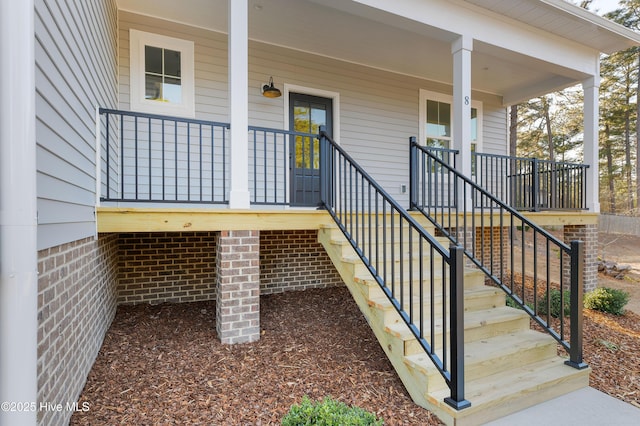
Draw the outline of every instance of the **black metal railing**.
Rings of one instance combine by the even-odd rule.
[[[327,209],[358,255],[426,353],[440,372],[450,389],[451,395],[445,402],[458,409],[463,409],[471,405],[464,397],[464,310],[462,249],[453,245],[447,250],[374,181],[354,160],[321,129],[320,159],[321,197],[323,206]]]
[[[150,202],[223,203],[228,203],[229,155],[228,130],[230,124],[217,122],[107,109],[100,109],[100,113],[104,118],[101,123],[102,175],[102,201]]]
[[[251,203],[258,205],[289,205],[291,201],[290,177],[292,156],[296,154],[296,146],[307,144],[313,146],[309,141],[318,140],[318,134],[314,134],[261,127],[249,126],[249,175],[251,198]],[[312,152],[306,154],[312,157],[318,157]]]
[[[516,306],[528,313],[532,319],[556,339],[569,354],[569,364],[577,368],[585,368],[582,357],[582,322],[583,242],[575,241],[569,246],[532,222],[508,205],[417,143],[415,138],[410,139],[410,203],[411,209],[420,211],[434,224],[437,230],[446,236],[455,244],[461,245],[470,261],[486,274],[489,280],[504,290]],[[555,318],[553,304],[559,304],[561,312],[565,306],[570,305],[569,320],[562,312]],[[440,191],[433,182],[446,183],[447,191]]]
[[[101,155],[101,197],[102,201],[227,204],[230,186],[230,159],[229,124],[217,122],[109,109],[100,109]],[[251,203],[257,205],[288,205],[290,201],[290,175],[291,156],[300,140],[317,140],[318,135],[262,127],[248,126],[248,155],[249,189]]]
[[[586,199],[587,165],[499,155],[479,153],[472,153],[472,180],[481,187],[518,210],[538,211],[543,210],[587,210]]]

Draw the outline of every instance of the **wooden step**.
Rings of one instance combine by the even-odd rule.
[[[504,306],[499,308],[476,311],[465,313],[465,318],[464,341],[467,343],[502,335],[513,333],[525,330],[529,328],[529,316],[520,310]],[[422,350],[412,334],[403,322],[398,321],[385,324],[385,331],[400,339],[404,342],[405,354],[408,355],[418,353]],[[436,316],[434,325],[435,333],[434,341],[441,343],[442,339],[443,321],[441,316]],[[431,327],[430,320],[427,316],[424,320],[422,328],[425,334],[430,333]]]
[[[551,337],[531,330],[524,330],[519,332],[511,333],[471,342],[465,345],[465,381],[470,382],[499,373],[506,370],[516,369],[528,364],[538,363],[547,360],[551,360],[556,357],[557,348],[555,340]],[[417,369],[427,376],[435,376],[440,374],[426,354],[422,352],[404,356],[406,361],[412,368]],[[428,392],[436,390],[432,385]],[[437,354],[442,357],[441,350]]]
[[[485,278],[484,273],[476,269],[470,268],[465,268],[464,283],[465,290],[469,290],[483,288],[485,287]],[[363,285],[372,285],[377,287],[379,285],[364,265],[362,269],[356,271],[354,278],[355,281]],[[442,275],[439,271],[434,274],[434,283],[439,289],[442,282]],[[417,276],[412,282],[414,292],[417,292],[421,283]],[[427,288],[429,288],[431,279],[426,272],[423,275],[423,279]],[[409,282],[407,274],[405,274],[403,286],[408,293],[408,284]],[[400,277],[398,273],[395,277],[398,288],[400,281]]]
[[[483,286],[477,286],[465,291],[465,299],[464,308],[466,312],[490,309],[505,305],[506,296],[502,290],[495,287]],[[378,309],[395,309],[383,293],[382,295],[373,296],[369,297],[369,304]],[[420,298],[419,291],[414,289],[412,305],[414,312],[418,311],[421,303]],[[425,310],[430,307],[432,303],[428,289],[425,289],[422,302]],[[433,306],[439,311],[442,307],[442,293],[434,294]],[[410,302],[408,291],[405,290],[404,305],[408,311]],[[399,294],[396,299],[400,300]]]
[[[430,393],[427,397],[430,405],[429,409],[447,424],[459,426],[474,425],[479,425],[502,417],[559,396],[588,386],[590,369],[577,370],[564,364],[564,358],[557,357],[536,363],[524,365],[518,368],[510,369],[476,380],[468,382],[465,389],[465,398],[472,403],[469,408],[457,411],[442,401],[449,396],[449,389],[444,389]]]

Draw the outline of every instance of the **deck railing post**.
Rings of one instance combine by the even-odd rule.
[[[417,205],[416,193],[417,187],[417,172],[418,174],[417,155],[415,145],[417,142],[417,138],[413,136],[409,138],[410,148],[410,161],[409,168],[410,166],[409,175],[410,179],[409,184],[409,195],[410,197],[409,210],[414,210]]]
[[[570,310],[571,308],[570,341],[569,360],[564,363],[577,369],[582,369],[587,368],[587,364],[583,362],[582,338],[583,336],[583,308],[584,254],[584,242],[580,241],[572,241],[571,245],[570,266],[571,264],[570,291]]]
[[[540,182],[539,167],[538,159],[534,158],[532,161],[532,170],[531,174],[532,180],[531,203],[531,207],[533,211],[539,211],[538,201],[539,201]]]
[[[464,382],[464,256],[464,249],[460,246],[452,244],[450,248],[450,298],[449,302],[450,334],[451,378],[450,384],[451,396],[444,399],[447,404],[458,410],[470,407],[471,403],[465,399],[464,394],[465,383]]]
[[[329,193],[329,188],[330,170],[328,158],[328,141],[326,137],[326,126],[320,126],[319,130],[320,160],[319,158],[320,165],[319,169],[320,177],[320,188],[321,208],[328,208],[330,200]]]

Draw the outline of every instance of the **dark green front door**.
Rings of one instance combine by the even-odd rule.
[[[320,184],[319,165],[320,161],[319,142],[318,138],[302,136],[296,136],[291,139],[290,145],[291,161],[291,177],[290,181],[291,199],[291,206],[303,207],[308,206],[314,207],[320,205]],[[290,93],[290,129],[297,132],[318,134],[320,126],[325,126],[329,135],[332,134],[332,99],[294,93]]]

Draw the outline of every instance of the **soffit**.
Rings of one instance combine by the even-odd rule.
[[[451,43],[459,35],[351,1],[322,0],[249,0],[249,37],[254,40],[403,74],[451,84],[452,70]],[[476,42],[472,55],[472,89],[515,100],[520,96],[534,96],[573,84],[585,77],[579,73],[511,51]],[[172,0],[117,0],[119,9],[220,32],[227,32],[227,0],[187,0],[180,2]],[[509,10],[504,14],[517,16],[517,10],[509,7],[511,0],[469,0],[455,2],[493,14],[503,6]],[[524,3],[545,3],[514,0],[524,8]]]

